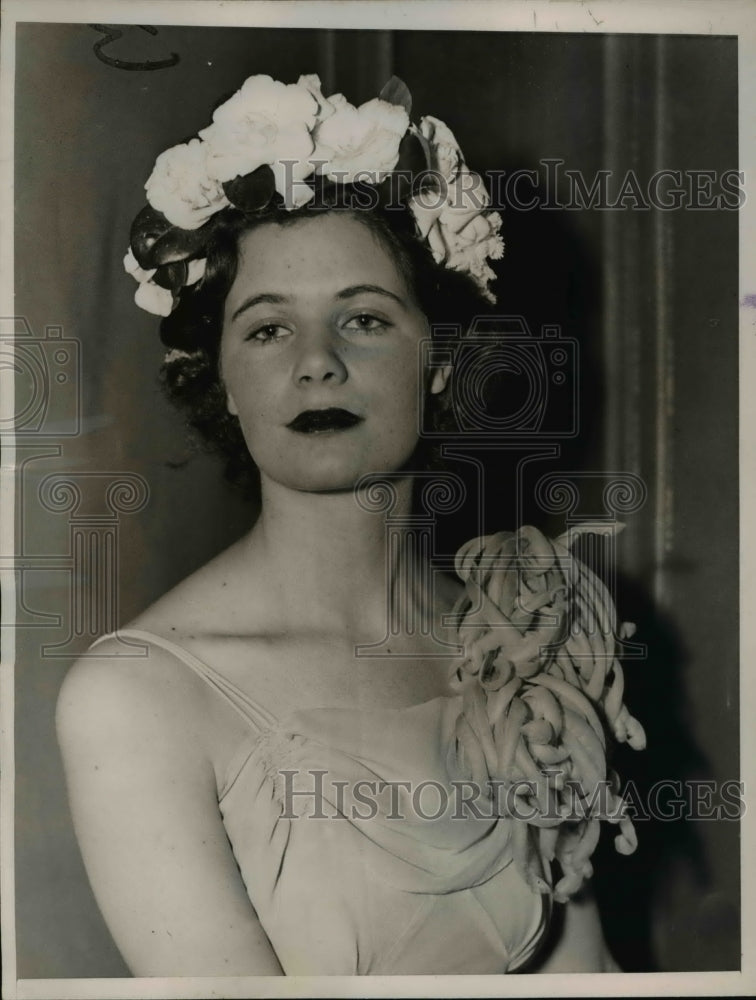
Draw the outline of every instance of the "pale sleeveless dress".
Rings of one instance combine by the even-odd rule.
[[[125,628],[118,636],[162,647],[185,664],[240,714],[249,728],[218,790],[219,810],[248,895],[286,975],[495,974],[516,970],[531,958],[546,934],[550,914],[549,899],[529,890],[512,861],[508,820],[470,815],[449,784],[447,754],[461,702],[460,696],[439,697],[418,705],[396,709],[308,708],[277,719],[214,669],[171,641],[150,632]],[[378,782],[410,783],[386,787]],[[449,789],[444,809],[443,789]]]

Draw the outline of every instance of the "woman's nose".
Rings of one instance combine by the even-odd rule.
[[[338,352],[338,335],[333,331],[326,328],[303,333],[300,342],[300,350],[295,364],[294,381],[299,385],[328,381],[340,384],[347,379],[347,369]]]

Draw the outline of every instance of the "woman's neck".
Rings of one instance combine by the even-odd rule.
[[[363,638],[380,638],[387,619],[388,607],[396,580],[406,572],[412,540],[404,531],[393,537],[400,542],[389,547],[385,513],[368,509],[363,497],[349,491],[334,493],[301,493],[267,482],[263,484],[261,514],[246,542],[246,556],[257,578],[262,580],[271,612],[283,627],[294,627],[323,632],[335,632]],[[392,517],[410,514],[412,501],[412,482],[409,478],[392,483],[398,494],[391,510]],[[429,600],[419,579],[411,599],[414,605]]]

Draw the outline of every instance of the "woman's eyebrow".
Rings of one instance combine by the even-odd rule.
[[[343,289],[337,293],[336,298],[340,300],[345,300],[364,293],[374,293],[390,298],[406,309],[406,304],[403,299],[394,293],[380,286],[371,284],[358,284]],[[291,301],[291,297],[278,293],[261,293],[252,296],[242,302],[232,315],[231,322],[235,321],[243,312],[259,304],[265,303],[270,304],[280,304]]]
[[[288,296],[275,293],[262,293],[253,296],[245,300],[237,309],[233,314],[231,318],[232,322],[244,311],[258,304],[263,303],[281,304],[290,300]]]
[[[404,300],[394,293],[380,286],[369,284],[357,284],[359,285],[350,286],[342,290],[337,294],[337,298],[341,300],[350,298],[360,294],[369,293],[373,293],[389,297],[403,307],[406,308],[406,304]]]

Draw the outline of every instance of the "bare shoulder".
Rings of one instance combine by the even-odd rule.
[[[196,755],[207,745],[203,722],[203,695],[184,666],[164,650],[150,644],[128,656],[114,639],[106,639],[91,652],[78,659],[67,673],[59,694],[56,710],[57,731],[64,758],[86,753],[97,754],[98,748],[118,748],[122,751],[147,745],[154,751],[164,753],[174,744]]]
[[[91,752],[98,741],[112,745],[117,739],[124,750],[131,744],[145,743],[168,754],[174,744],[182,754],[210,756],[218,764],[232,747],[226,745],[238,738],[226,707],[187,664],[181,654],[192,650],[204,636],[223,636],[232,625],[233,601],[225,596],[232,593],[239,601],[238,559],[232,546],[188,577],[125,626],[124,631],[136,629],[148,633],[134,642],[133,653],[115,638],[105,638],[74,663],[67,674],[58,698],[56,718],[59,740],[64,755],[88,744]],[[174,642],[173,649],[161,645],[160,638]],[[249,604],[248,587],[243,596]]]
[[[201,696],[207,687],[164,649],[148,644],[146,657],[126,655],[114,639],[98,644],[94,654],[76,661],[64,682],[58,701],[57,724],[74,826],[88,876],[104,919],[133,974],[151,976],[280,974],[280,967],[260,926],[233,857],[218,806],[217,742],[213,743]]]

